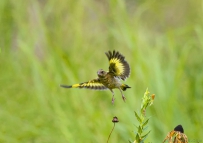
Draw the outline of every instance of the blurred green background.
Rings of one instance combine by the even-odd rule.
[[[112,120],[115,115],[120,121],[116,126],[109,142],[123,143],[134,139],[137,122],[133,111],[139,111],[142,97],[147,87],[151,93],[157,94],[154,103],[148,110],[146,114],[151,117],[149,123],[150,133],[146,142],[155,143],[163,141],[168,132],[172,130],[177,124],[182,124],[190,141],[203,142],[203,116],[202,112],[203,106],[203,0],[167,0],[163,1],[119,0],[29,0],[20,1],[10,0],[0,0],[0,143],[49,143],[106,142],[113,125]],[[59,87],[60,84],[72,84],[87,81],[97,77],[96,73],[98,69],[108,70],[108,61],[104,52],[115,49],[119,51],[125,56],[131,67],[131,75],[125,83],[133,87],[124,92],[127,99],[125,104],[122,99],[119,90],[115,90],[116,99],[114,105],[111,104],[111,91],[97,91],[81,89],[64,89]]]

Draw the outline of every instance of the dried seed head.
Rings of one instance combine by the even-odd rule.
[[[175,127],[174,130],[174,131],[178,131],[182,133],[184,133],[184,130],[182,126],[183,125],[179,125]]]
[[[116,116],[114,117],[113,118],[112,122],[115,123],[119,122],[118,118]]]

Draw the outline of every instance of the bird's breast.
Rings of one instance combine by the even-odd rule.
[[[101,81],[106,87],[111,89],[116,88],[121,86],[121,83],[119,78],[114,76],[109,75],[108,74],[105,78],[101,79]]]

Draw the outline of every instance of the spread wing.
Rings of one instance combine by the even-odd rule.
[[[90,81],[77,84],[69,85],[71,86],[65,85],[60,85],[61,87],[68,88],[84,88],[96,90],[103,90],[107,89],[100,81],[99,79],[92,79],[94,80],[90,80]]]
[[[130,73],[130,67],[126,60],[125,61],[125,57],[119,53],[120,52],[114,50],[113,53],[110,51],[109,51],[105,53],[108,58],[109,62],[109,72],[113,73],[114,75],[119,77],[123,80],[124,80],[129,77]]]

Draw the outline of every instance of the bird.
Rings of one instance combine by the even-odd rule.
[[[126,98],[123,93],[126,89],[131,88],[131,87],[126,84],[124,84],[120,81],[125,81],[130,75],[130,67],[128,63],[123,55],[117,51],[113,50],[113,52],[110,51],[106,52],[105,53],[108,59],[109,63],[109,71],[106,71],[102,69],[99,69],[97,72],[97,78],[90,80],[86,82],[79,83],[71,85],[60,85],[60,87],[67,88],[84,88],[96,90],[110,90],[112,94],[112,103],[113,105],[115,100],[114,96],[114,92],[113,89],[119,89],[121,93],[123,101],[125,102]]]

